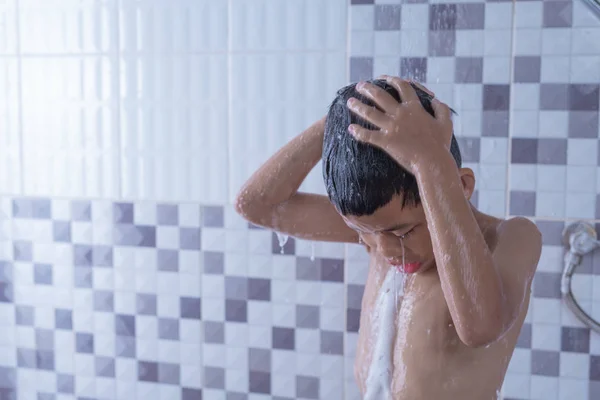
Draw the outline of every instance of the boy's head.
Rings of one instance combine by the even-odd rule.
[[[371,247],[376,246],[385,257],[389,258],[390,263],[401,261],[402,254],[398,237],[411,230],[411,235],[421,232],[420,237],[412,240],[405,238],[407,263],[411,261],[411,246],[419,253],[431,253],[431,244],[415,176],[409,173],[384,151],[371,145],[358,142],[348,131],[349,124],[357,124],[370,129],[378,129],[352,113],[347,106],[348,99],[353,97],[370,106],[374,106],[373,102],[356,91],[355,83],[341,89],[332,103],[326,119],[322,158],[324,181],[330,200],[349,225],[360,233],[363,240]],[[413,85],[424,108],[433,116],[434,112],[431,103],[432,97],[417,86]],[[453,134],[451,142],[450,151],[460,170],[462,161],[457,141]],[[373,80],[372,83],[382,88],[392,95],[397,101],[401,102],[398,92],[383,80]],[[378,244],[373,242],[383,238],[395,238],[386,245],[382,242]],[[412,254],[414,259],[427,256],[430,254]],[[461,169],[461,174],[472,174],[471,170]],[[429,242],[429,251],[421,246]],[[417,242],[422,244],[414,246],[408,245]]]

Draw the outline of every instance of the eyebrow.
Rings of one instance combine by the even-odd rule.
[[[413,225],[412,223],[401,223],[390,228],[381,230],[381,232],[390,232],[394,231],[403,230]]]

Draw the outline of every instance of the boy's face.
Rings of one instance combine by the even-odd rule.
[[[413,206],[409,205],[402,206],[402,199],[401,195],[395,195],[389,203],[378,209],[371,215],[358,217],[354,216],[344,216],[343,218],[350,227],[358,232],[363,242],[373,250],[378,252],[387,262],[390,266],[398,268],[402,271],[409,273],[421,273],[432,268],[435,263],[431,239],[422,205]]]

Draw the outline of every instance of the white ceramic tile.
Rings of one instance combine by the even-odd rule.
[[[507,2],[505,3],[485,3],[485,23],[484,25],[485,29],[511,29],[512,25],[513,9],[513,2]]]
[[[233,51],[252,51],[271,50],[288,51],[292,50],[331,51],[340,51],[345,49],[346,43],[347,19],[347,6],[345,0],[333,0],[325,2],[318,0],[290,0],[283,2],[275,0],[232,0],[230,13],[231,17],[231,42]]]
[[[132,1],[126,0],[120,2],[120,50],[126,52],[149,52],[168,53],[177,52],[188,53],[223,52],[227,50],[228,36],[228,1],[194,0],[162,1]]]
[[[355,57],[371,57],[374,53],[375,43],[374,36],[375,32],[369,31],[357,31],[352,33],[351,43],[350,54]]]
[[[483,69],[483,82],[487,84],[505,84],[510,82],[510,69],[511,57],[497,57],[487,56],[484,58]]]
[[[567,189],[569,193],[596,193],[596,167],[588,166],[569,165],[567,168]]]
[[[121,188],[123,197],[167,201],[198,201],[210,203],[221,203],[227,200],[228,123],[227,118],[227,56],[223,54],[201,55],[184,54],[156,57],[131,53],[123,56],[121,67]]]
[[[448,57],[429,57],[427,60],[427,76],[426,80],[429,82],[444,83],[454,83],[455,77],[455,63],[454,58]]]
[[[568,138],[569,114],[567,111],[549,111],[543,110],[539,112],[539,138]]]
[[[337,90],[346,83],[346,62],[345,53],[272,54],[232,54],[231,82],[236,91],[235,97],[231,99],[230,160],[230,197],[235,196],[241,186],[251,174],[278,149],[313,123],[326,114],[328,105],[333,99]],[[319,170],[315,169],[312,174],[313,178],[302,186],[302,190],[322,192],[323,185]]]
[[[383,74],[392,75],[398,75],[400,70],[400,63],[398,57],[392,57],[388,56],[386,57],[380,56],[374,58],[373,63],[373,76],[376,77]]]
[[[530,27],[542,27],[543,7],[542,2],[522,2],[515,5],[515,19],[514,23],[517,28]]]
[[[16,54],[17,34],[17,14],[16,10],[17,2],[16,0],[6,0],[0,3],[0,54]]]
[[[350,9],[350,26],[352,31],[374,31],[374,5],[353,5]],[[428,11],[427,7],[425,7],[426,14]]]
[[[374,34],[374,56],[396,56],[401,46],[401,33],[398,31],[375,31]],[[352,35],[352,39],[354,39],[356,33],[359,33],[355,31]]]
[[[550,56],[541,56],[541,67],[540,78],[543,83],[564,83],[566,79],[571,73],[571,57],[564,55],[554,55]]]
[[[401,30],[401,48],[400,53],[404,57],[428,57],[428,31],[421,25],[420,30]],[[422,24],[421,20],[418,24]]]
[[[117,147],[118,131],[116,107],[116,66],[114,58],[89,56],[80,58],[74,57],[51,58],[43,57],[23,58],[22,63],[23,173],[24,193],[28,195],[48,195],[110,197],[118,195],[118,170]]]
[[[456,30],[456,36],[455,53],[457,56],[472,57],[482,56],[484,54],[485,44],[485,37],[480,30]],[[415,22],[420,24],[422,20],[420,20]]]
[[[506,374],[502,389],[504,396],[507,397],[519,398],[525,393],[530,393],[530,374],[524,374],[510,373],[510,372]]]
[[[574,218],[593,219],[595,216],[595,205],[596,195],[592,193],[566,193],[566,216],[569,218]]]
[[[587,28],[572,28],[571,47],[573,55],[598,55],[600,52],[600,43],[597,39],[600,35],[600,27],[591,27]]]
[[[559,381],[559,394],[558,399],[561,400],[584,399],[588,399],[589,380],[585,379],[563,378],[561,377]]]
[[[571,28],[554,28],[550,29],[542,29],[542,55],[563,55],[570,54],[571,50]]]
[[[600,19],[598,19],[597,14],[593,13],[591,9],[587,5],[585,2],[573,2],[573,27],[600,27]]]
[[[510,30],[506,29],[491,29],[483,31],[484,41],[485,42],[484,49],[484,56],[510,56],[512,48],[511,43],[511,38],[512,36]]]
[[[533,400],[556,400],[558,397],[558,386],[559,382],[558,378],[545,376],[534,375],[531,376],[530,399]]]
[[[538,111],[530,111],[528,110],[524,111],[515,109],[511,111],[511,122],[512,126],[511,137],[526,138],[537,138],[539,127],[538,128],[539,115]]]
[[[536,187],[536,165],[518,164],[510,165],[510,190],[525,191],[535,191]]]
[[[20,152],[21,130],[21,125],[19,119],[19,101],[18,92],[19,88],[18,63],[16,58],[7,57],[0,59],[0,66],[0,103],[0,193],[7,194],[19,194],[21,191],[21,157]],[[0,46],[0,54],[3,49]],[[0,21],[2,17],[0,13]],[[0,22],[0,30],[2,26]]]
[[[401,24],[402,30],[424,30],[423,21],[428,21],[429,15],[429,8],[428,4],[402,4],[401,20]]]
[[[600,82],[600,68],[597,67],[600,65],[600,56],[596,55],[590,55],[586,56],[571,56],[570,73],[570,83],[581,83]]]
[[[598,152],[597,139],[569,139],[567,151],[567,162],[569,166],[577,165],[578,166],[595,166],[597,163]]]
[[[564,218],[566,211],[566,200],[563,192],[554,192],[536,191],[536,205],[535,212],[536,216],[541,217]]]
[[[485,213],[499,217],[504,217],[506,214],[506,189],[502,190],[480,190],[478,193],[478,210]]]
[[[116,8],[117,0],[94,1],[90,0],[57,0],[40,2],[36,0],[19,0],[20,45],[22,54],[53,54],[106,53],[116,50],[117,40],[117,17]]]
[[[515,36],[514,41],[514,51],[513,49],[515,55],[539,55],[541,51],[542,45],[542,29],[536,28],[517,28],[514,33]]]

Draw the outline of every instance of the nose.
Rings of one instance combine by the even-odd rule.
[[[388,258],[395,258],[402,257],[402,248],[401,239],[395,235],[386,232],[382,232],[377,235],[377,245],[380,253],[383,257]]]

